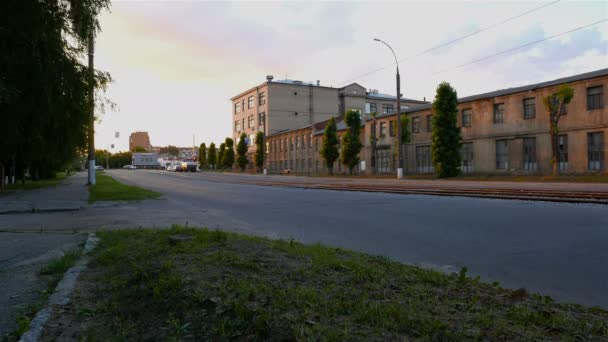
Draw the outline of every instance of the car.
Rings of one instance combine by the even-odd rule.
[[[95,170],[98,171],[103,171],[105,170],[103,166],[99,165],[97,165],[96,167],[95,165]]]
[[[185,161],[181,163],[181,171],[186,172],[196,172],[197,170],[197,163],[192,161]]]
[[[177,172],[181,171],[181,165],[177,164],[172,164],[168,166],[167,166],[166,170],[169,171]]]
[[[133,170],[137,169],[137,167],[133,165],[125,165],[124,164],[123,169]]]
[[[284,169],[280,172],[285,175],[287,174],[290,174],[291,173],[291,169],[289,168],[285,168],[287,169]]]

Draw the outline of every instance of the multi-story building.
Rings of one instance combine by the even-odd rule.
[[[560,120],[558,143],[559,154],[558,167],[562,173],[581,173],[606,172],[606,161],[608,157],[608,113],[604,104],[604,93],[608,86],[608,68],[596,71],[536,84],[490,92],[461,98],[458,105],[458,124],[461,129],[463,162],[461,168],[463,173],[551,174],[552,160],[549,117],[543,103],[543,98],[556,92],[560,85],[569,84],[574,90],[574,96]],[[319,151],[325,122],[296,129],[280,131],[268,136],[268,158],[270,170],[276,172],[286,168],[303,173],[326,172]],[[362,166],[358,171],[368,173],[372,172],[372,156],[375,155],[373,168],[376,173],[395,173],[396,148],[394,126],[396,113],[381,113],[372,118],[367,118],[361,132],[361,141],[364,146],[361,153]],[[414,104],[401,111],[409,117],[412,141],[404,146],[406,173],[434,173],[431,156],[432,104]],[[311,144],[298,145],[297,141],[312,136]],[[343,132],[346,128],[343,122],[338,122],[338,132]],[[344,170],[335,165],[335,171],[344,172]],[[365,106],[372,106],[367,96]],[[371,140],[377,141],[373,151]],[[301,162],[306,158],[310,162]]]
[[[148,152],[152,146],[151,145],[149,136],[148,132],[132,132],[129,138],[129,149],[130,151],[134,151],[136,147],[140,147],[146,149]]]
[[[267,81],[231,98],[233,116],[233,137],[236,146],[243,132],[247,137],[249,148],[248,153],[250,161],[255,150],[255,135],[259,130],[267,136],[287,130],[292,130],[313,125],[315,123],[327,120],[331,117],[341,117],[348,109],[356,109],[363,113],[369,114],[373,112],[384,113],[390,113],[396,111],[396,97],[369,90],[355,83],[342,88],[329,87],[320,85],[320,81],[313,83],[291,80],[273,80],[273,76],[267,76]],[[427,103],[423,101],[402,99],[402,108],[405,109],[412,105]]]

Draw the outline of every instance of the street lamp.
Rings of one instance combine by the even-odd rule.
[[[402,131],[401,122],[401,104],[400,100],[401,96],[400,89],[400,76],[399,71],[398,60],[396,55],[392,47],[387,43],[378,38],[374,38],[374,42],[375,41],[382,43],[388,47],[391,51],[394,57],[396,65],[396,79],[397,101],[397,137],[398,141],[397,156],[398,161],[397,168],[397,178],[402,180],[403,176],[403,160],[401,136],[402,136],[401,129]]]

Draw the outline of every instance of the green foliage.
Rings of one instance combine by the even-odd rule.
[[[433,103],[432,132],[432,160],[437,174],[439,178],[456,176],[460,173],[461,157],[460,151],[462,143],[461,140],[460,129],[457,125],[457,115],[458,111],[457,107],[458,101],[456,91],[446,82],[442,82],[437,88],[436,96]]]
[[[170,145],[165,147],[160,148],[160,153],[166,153],[168,154],[176,157],[179,156],[179,150],[176,146]]]
[[[338,138],[335,119],[332,117],[325,128],[322,145],[320,151],[321,157],[325,160],[329,173],[332,174],[333,172],[333,166],[335,162],[339,157],[338,144],[339,143]]]
[[[550,123],[550,132],[552,143],[552,153],[553,175],[556,177],[559,171],[557,167],[558,154],[557,137],[559,133],[559,119],[565,112],[565,106],[570,103],[574,95],[574,89],[566,83],[559,88],[557,92],[543,98],[543,103],[549,115]]]
[[[96,150],[95,153],[96,164],[106,167],[108,163],[108,156],[109,158],[109,168],[121,168],[126,165],[130,165],[132,162],[132,152],[126,152],[110,153],[106,150]]]
[[[209,149],[207,157],[207,166],[211,168],[216,168],[217,162],[216,145],[212,142],[209,147]]]
[[[244,171],[248,163],[248,160],[246,155],[248,148],[248,147],[245,141],[247,137],[245,133],[242,133],[240,137],[239,141],[237,145],[237,163],[242,172],[243,171]]]
[[[229,138],[226,138],[225,143],[225,150],[222,159],[222,163],[225,169],[231,169],[233,166],[235,158],[234,147],[234,143],[233,139]]]
[[[85,64],[88,37],[99,29],[97,17],[101,10],[109,7],[109,0],[53,0],[47,1],[21,0],[0,1],[1,24],[0,37],[0,165],[10,166],[17,178],[22,178],[27,170],[36,179],[52,177],[55,171],[61,170],[83,151],[87,144],[87,129],[91,123],[89,90],[103,91],[111,80],[110,74],[96,71],[92,75]],[[97,103],[102,111],[105,100],[98,93]]]
[[[254,157],[255,164],[256,168],[260,171],[263,169],[264,165],[265,145],[265,140],[264,133],[259,131],[256,135],[256,151]]]
[[[411,132],[409,129],[409,119],[407,115],[401,115],[401,144],[411,143],[412,136]],[[394,142],[394,146],[393,151],[395,155],[397,155],[398,145],[398,141],[395,137]],[[395,133],[396,135],[397,133],[397,120],[392,120],[391,124]]]
[[[350,175],[352,174],[354,169],[360,161],[359,154],[362,147],[360,140],[361,120],[360,113],[354,110],[350,110],[346,113],[345,122],[347,126],[347,130],[343,137],[343,141],[341,157],[341,162],[348,167]]]
[[[207,166],[207,151],[206,144],[204,143],[202,143],[199,148],[199,157],[198,162],[199,160],[199,165],[200,169],[205,169]]]
[[[224,164],[223,160],[225,151],[226,149],[226,145],[225,143],[221,143],[219,149],[217,157],[217,164],[220,169],[222,169]]]
[[[143,153],[147,152],[147,149],[143,147],[139,146],[135,146],[132,151],[133,152],[139,153]]]

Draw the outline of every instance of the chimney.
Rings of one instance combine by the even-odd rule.
[[[423,101],[426,102],[426,97],[423,97]]]
[[[320,86],[320,80],[317,80],[317,81],[316,85],[319,86]]]
[[[268,82],[272,81],[273,79],[273,75],[267,75],[266,78]]]

